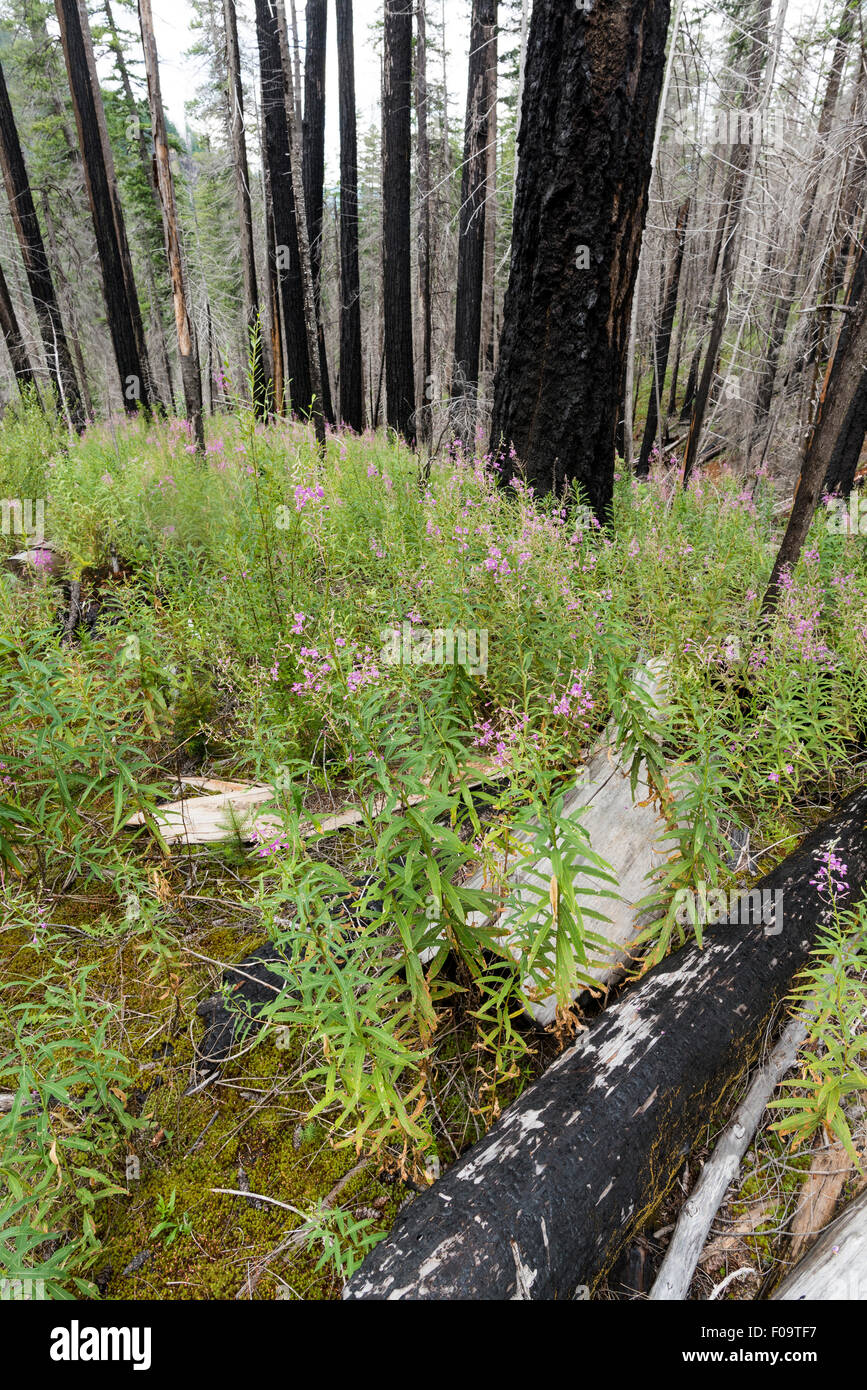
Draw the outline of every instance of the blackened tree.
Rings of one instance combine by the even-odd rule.
[[[496,450],[514,448],[520,465],[538,492],[559,491],[567,480],[579,485],[600,519],[608,515],[613,492],[614,441],[628,338],[631,302],[646,211],[655,120],[663,74],[670,0],[624,0],[616,5],[597,5],[588,13],[561,0],[535,0],[527,51],[511,262],[494,399],[491,445]]]

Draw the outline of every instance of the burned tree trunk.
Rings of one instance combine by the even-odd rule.
[[[55,0],[74,111],[101,272],[106,315],[118,371],[124,408],[134,413],[140,404],[148,411],[151,403],[146,357],[142,356],[143,334],[137,300],[131,303],[124,252],[119,239],[118,219],[121,215],[106,157],[78,0]]]
[[[867,360],[867,255],[862,248],[848,296],[845,315],[833,356],[827,368],[814,422],[807,443],[791,514],[762,603],[761,617],[767,621],[776,609],[780,596],[782,574],[794,567],[810,528],[829,470],[835,458],[848,457],[851,462],[853,448],[857,439],[856,463],[863,438],[867,414],[864,397],[865,367]]]
[[[268,415],[268,385],[259,312],[259,301],[254,248],[251,202],[244,116],[244,101],[241,74],[235,0],[223,0],[228,87],[229,129],[239,222],[239,245],[242,267],[245,312],[252,392],[252,402],[255,413],[262,420]]]
[[[148,411],[152,406],[163,407],[162,402],[150,371],[149,357],[134,274],[113,154],[97,70],[86,0],[79,0],[78,7],[83,48],[89,75],[99,135],[110,195],[115,234],[125,283],[131,323],[143,372],[142,398],[146,401]]]
[[[431,200],[430,151],[427,116],[428,110],[426,16],[426,0],[416,0],[416,22],[417,32],[415,74],[415,99],[417,134],[417,160],[416,177],[418,212],[418,281],[421,349],[419,367],[420,378],[417,398],[420,403],[418,422],[419,438],[429,447],[433,432],[432,409],[433,384],[432,376],[431,231]]]
[[[197,452],[203,456],[205,448],[200,367],[186,295],[174,190],[161,92],[157,53],[150,0],[139,0],[139,16],[146,71],[155,160],[166,248],[170,271],[181,373],[187,420]]]
[[[162,216],[160,197],[154,165],[144,132],[138,119],[138,106],[134,93],[122,42],[116,27],[110,0],[102,0],[116,67],[130,118],[135,121],[136,140],[141,167],[151,193],[157,213]],[[162,398],[163,402],[172,412],[175,408],[171,365],[165,328],[151,257],[146,254],[144,262],[147,290],[151,308],[151,323],[157,339],[160,362],[165,384],[165,394]]]
[[[496,235],[498,208],[497,189],[497,111],[498,89],[498,34],[495,24],[487,48],[488,65],[487,84],[488,110],[488,131],[486,164],[484,262],[481,319],[480,390],[485,406],[489,406],[496,359]]]
[[[857,901],[867,882],[867,788],[860,789],[757,886],[749,903],[741,901],[727,924],[706,927],[703,950],[694,943],[673,954],[626,991],[435,1185],[413,1201],[401,1214],[395,1227],[348,1283],[344,1295],[348,1299],[563,1299],[601,1279],[635,1232],[653,1214],[707,1125],[723,1116],[736,1084],[760,1053],[765,1033],[808,955],[818,930],[832,919],[835,908],[810,880],[832,848],[847,860],[851,901]]]
[[[853,399],[849,407],[843,427],[834,445],[824,484],[824,492],[829,493],[838,493],[842,498],[851,493],[855,485],[855,478],[867,428],[867,369],[862,374]]]
[[[668,283],[661,320],[654,346],[653,370],[647,418],[636,473],[640,476],[647,476],[649,471],[649,460],[659,420],[659,408],[663,393],[673,326],[677,303],[690,202],[688,197],[678,211],[675,230],[676,238],[676,248]]]
[[[0,326],[11,362],[19,392],[23,395],[26,387],[36,388],[36,379],[32,369],[3,271],[0,265]]]
[[[282,314],[285,337],[283,392],[288,388],[293,406],[305,412],[310,410],[312,390],[305,321],[292,172],[284,90],[284,80],[277,12],[272,0],[255,0],[256,27],[259,52],[264,126],[263,154],[270,193],[274,240],[269,249],[270,274]],[[275,395],[277,390],[277,363],[275,359]],[[272,318],[272,341],[276,337]],[[279,307],[274,303],[272,313]]]
[[[304,75],[303,180],[312,277],[316,308],[317,332],[323,411],[330,424],[335,424],[321,312],[321,278],[325,148],[325,87],[327,20],[327,0],[306,0],[306,45]]]
[[[78,385],[40,229],[29,181],[3,71],[0,65],[0,161],[11,213],[42,338],[49,373],[56,386],[60,406],[67,414],[71,425],[77,429],[83,428],[85,417]]]
[[[363,389],[358,232],[358,181],[352,0],[336,0],[336,14],[339,78],[340,162],[340,262],[341,268],[340,339],[340,419],[356,432],[363,429]]]
[[[382,128],[383,299],[385,332],[386,421],[414,447],[416,434],[411,295],[411,266],[410,171],[412,72],[412,12],[410,0],[385,0]]]
[[[692,409],[683,463],[683,479],[685,487],[698,459],[705,417],[719,360],[723,336],[727,322],[740,245],[741,219],[758,153],[757,144],[748,144],[743,125],[739,119],[739,139],[732,154],[724,204],[728,211],[726,235],[720,272],[720,285],[706,354]],[[750,49],[744,86],[741,98],[741,111],[747,111],[758,94],[763,71],[766,75],[765,89],[766,93],[773,75],[774,58],[768,59],[768,35],[771,6],[770,0],[758,0],[750,32]],[[782,32],[778,24],[777,51]]]
[[[451,388],[453,420],[456,426],[470,437],[475,419],[479,372],[485,234],[487,155],[489,116],[488,79],[489,73],[488,46],[492,38],[496,14],[495,0],[473,0],[472,9],[465,131],[459,219],[454,357]]]
[[[854,11],[847,8],[841,19],[817,128],[816,143],[804,179],[805,192],[801,205],[796,240],[788,258],[789,264],[782,281],[782,288],[773,310],[764,352],[760,365],[755,403],[751,443],[755,444],[766,422],[770,410],[781,351],[792,308],[794,304],[809,243],[822,162],[837,101],[854,23]]]
[[[588,13],[558,0],[538,0],[533,9],[527,54],[511,262],[494,396],[491,448],[499,452],[513,447],[530,483],[540,492],[559,491],[567,480],[577,484],[600,517],[608,515],[613,492],[614,444],[629,331],[630,309],[646,212],[656,111],[663,77],[670,0],[627,0],[616,6],[596,6]]]
[[[326,434],[322,383],[319,360],[319,346],[321,338],[318,309],[314,287],[303,180],[301,138],[288,37],[285,9],[282,0],[275,0],[280,54],[282,62],[284,105],[290,152],[290,174],[295,205],[296,248],[300,270],[303,322],[311,387],[311,414],[318,447],[323,459],[326,451]]]

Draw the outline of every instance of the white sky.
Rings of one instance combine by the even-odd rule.
[[[154,25],[159,57],[164,104],[174,124],[183,132],[186,124],[185,103],[190,100],[202,76],[199,60],[184,58],[183,54],[200,35],[191,31],[192,10],[187,0],[153,0]],[[380,62],[374,50],[370,25],[382,15],[384,0],[353,0],[354,20],[356,100],[359,122],[359,139],[370,125],[379,122]],[[467,55],[469,46],[469,0],[429,0],[430,23],[445,11],[449,52],[448,78],[451,114],[462,114],[465,100]],[[330,176],[336,179],[339,158],[338,89],[335,16],[333,3],[328,5],[326,85],[326,157]],[[256,55],[253,0],[236,0],[242,56],[255,62]],[[303,65],[305,0],[295,0]],[[249,61],[245,64],[248,75],[255,70]]]

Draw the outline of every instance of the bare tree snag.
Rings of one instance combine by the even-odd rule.
[[[303,179],[312,277],[314,290],[323,410],[328,423],[335,424],[321,310],[321,278],[325,153],[325,87],[326,65],[327,0],[306,0],[306,41],[304,77],[303,160]]]
[[[320,372],[318,315],[312,268],[302,170],[302,148],[289,49],[285,10],[282,0],[275,0],[280,53],[283,73],[285,112],[290,152],[290,171],[295,207],[296,248],[300,266],[303,319],[306,341],[311,390],[311,411],[317,443],[323,458],[326,450],[326,436],[322,380]]]
[[[828,365],[814,423],[809,436],[787,528],[777,556],[762,604],[760,618],[768,621],[779,603],[782,571],[792,569],[798,559],[821,497],[825,479],[839,441],[847,437],[847,428],[851,428],[850,412],[857,408],[864,421],[863,391],[867,350],[867,256],[862,249],[848,294],[846,308],[833,356]]]
[[[620,996],[437,1182],[402,1211],[392,1232],[370,1255],[344,1289],[348,1299],[564,1299],[601,1279],[636,1231],[652,1216],[708,1122],[724,1117],[734,1087],[757,1058],[763,1036],[833,908],[810,881],[823,857],[833,848],[847,861],[852,902],[858,900],[867,882],[867,788],[861,788],[756,887],[769,898],[740,904],[741,924],[708,926],[702,950],[694,943],[671,955]]]
[[[432,367],[431,238],[431,201],[430,148],[428,130],[427,43],[426,28],[426,0],[416,0],[416,23],[415,100],[417,135],[417,156],[416,179],[418,211],[418,279],[421,350],[418,365],[420,377],[417,399],[420,403],[418,415],[418,434],[422,443],[429,448],[433,429],[431,398],[433,393]]]
[[[416,435],[411,294],[411,264],[410,173],[412,74],[412,0],[385,0],[382,126],[383,295],[385,339],[386,410],[388,424],[414,447]]]
[[[488,47],[492,40],[496,18],[496,0],[472,0],[467,99],[459,217],[454,356],[451,389],[453,419],[456,427],[471,438],[475,420],[479,373],[484,260],[489,124],[490,115]]]
[[[78,0],[55,0],[74,111],[101,272],[106,314],[120,382],[120,390],[125,410],[133,414],[140,405],[147,411],[151,404],[146,358],[142,356],[143,334],[137,300],[131,303],[125,260],[118,233],[119,202],[108,167]]]
[[[286,112],[286,97],[277,10],[273,0],[255,0],[256,28],[260,63],[263,127],[263,158],[269,207],[269,273],[275,398],[281,410],[287,391],[293,408],[306,413],[310,410],[312,391],[298,237],[295,195]],[[285,347],[283,352],[280,328],[281,316]]]
[[[363,429],[363,386],[360,299],[357,148],[352,0],[336,0],[336,22],[339,72],[340,174],[340,265],[341,269],[340,336],[340,419],[356,432]]]
[[[243,280],[245,314],[252,389],[252,403],[256,414],[261,420],[268,416],[268,385],[259,310],[259,300],[254,249],[251,202],[244,116],[244,102],[235,0],[223,0],[227,71],[229,130],[239,223],[239,240]]]
[[[79,430],[84,426],[85,418],[80,393],[35,207],[3,70],[0,65],[0,161],[10,209],[41,334],[49,374],[55,385],[60,406],[66,412],[71,426]]]
[[[638,476],[646,477],[649,472],[649,461],[661,415],[660,406],[664,387],[673,326],[676,310],[690,204],[688,197],[678,210],[675,229],[675,251],[666,291],[662,315],[654,345],[653,370],[647,418],[636,472]]]
[[[36,379],[32,369],[4,274],[0,265],[0,326],[9,355],[19,392],[24,396],[26,388],[37,389]]]
[[[510,273],[495,386],[491,446],[497,452],[513,446],[527,479],[539,492],[560,491],[567,480],[579,486],[599,517],[607,516],[613,495],[614,445],[628,341],[631,302],[646,211],[655,121],[663,75],[670,0],[627,0],[617,5],[596,5],[588,12],[558,0],[536,0],[532,11],[526,63]]]
[[[158,59],[150,0],[138,0],[140,25],[145,62],[157,179],[160,197],[165,242],[171,277],[176,330],[187,419],[197,452],[204,456],[205,442],[202,413],[202,399],[200,365],[187,302],[173,182],[159,75]]]

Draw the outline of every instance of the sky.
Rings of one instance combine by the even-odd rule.
[[[187,0],[153,0],[154,25],[158,51],[164,104],[173,123],[183,132],[186,124],[185,107],[202,77],[201,60],[185,58],[184,53],[199,36],[190,29],[193,12]],[[354,0],[355,71],[359,140],[364,130],[379,121],[380,65],[369,28],[382,15],[383,0]],[[445,10],[449,50],[448,79],[450,94],[450,110],[454,115],[463,111],[466,87],[466,66],[469,43],[469,0],[430,0],[430,12],[440,16],[440,4]],[[330,2],[328,8],[326,87],[326,158],[330,175],[336,176],[339,158],[338,81],[334,7]],[[245,63],[248,76],[255,68],[254,0],[236,0],[241,49],[250,61]],[[304,0],[296,0],[303,63]]]

